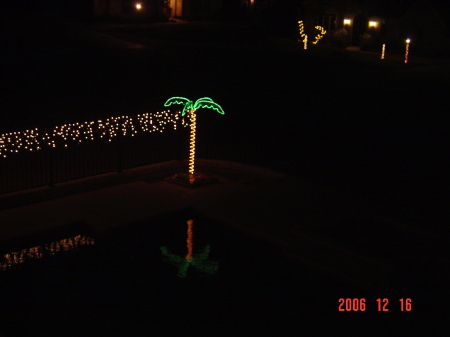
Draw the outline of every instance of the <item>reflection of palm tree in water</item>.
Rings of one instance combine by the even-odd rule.
[[[187,246],[188,252],[186,256],[186,260],[190,262],[191,262],[192,258],[193,244],[192,238],[193,240],[193,233],[192,229],[193,225],[193,220],[189,220],[187,221],[188,227],[188,231]]]
[[[192,265],[202,272],[209,274],[213,274],[217,272],[218,268],[218,262],[208,261],[210,249],[209,245],[203,248],[203,251],[199,254],[193,256],[193,220],[187,220],[188,228],[187,232],[188,234],[187,241],[187,253],[185,257],[183,257],[169,253],[165,247],[161,247],[162,254],[166,257],[170,263],[178,267],[178,276],[182,278],[186,278],[187,274],[187,270],[190,265]]]

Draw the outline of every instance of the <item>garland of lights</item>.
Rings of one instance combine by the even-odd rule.
[[[33,151],[34,150],[41,150],[43,146],[49,146],[54,148],[58,145],[66,147],[72,142],[80,143],[86,140],[106,139],[110,142],[121,133],[124,136],[130,133],[133,138],[138,132],[163,132],[168,124],[172,123],[174,131],[180,118],[178,113],[170,113],[170,110],[151,114],[152,113],[139,114],[134,117],[127,116],[115,117],[110,117],[104,121],[102,120],[81,123],[67,124],[54,127],[50,133],[45,130],[41,130],[37,128],[20,132],[12,132],[0,135],[0,157],[6,158],[8,153],[17,153],[23,150]],[[190,125],[187,118],[181,118],[182,126],[186,127]]]
[[[214,102],[211,98],[205,97],[199,99],[194,103],[190,100],[186,98],[182,97],[172,97],[167,100],[163,105],[167,107],[173,104],[183,104],[184,106],[181,114],[183,118],[184,114],[189,114],[191,123],[190,124],[191,128],[190,139],[190,145],[189,168],[189,174],[194,176],[195,148],[196,122],[196,116],[195,111],[201,108],[205,108],[212,109],[223,115],[224,112],[221,106]]]
[[[304,27],[303,20],[299,20],[301,21],[298,21],[299,26],[299,30],[300,36],[302,39],[305,35],[304,31]]]
[[[193,249],[193,220],[187,220],[188,227],[187,248],[187,253],[185,257],[183,257],[169,253],[169,251],[164,247],[160,248],[162,253],[167,259],[170,263],[178,267],[178,277],[182,278],[186,278],[187,274],[188,267],[192,265],[201,271],[208,274],[212,275],[218,271],[218,262],[208,261],[210,246],[208,245],[204,248],[202,252],[194,256],[192,255]]]
[[[326,34],[326,30],[323,27],[319,26],[315,26],[315,28],[319,30],[319,34],[316,36],[316,40],[313,42],[311,43],[316,44],[317,44],[320,39],[324,37],[323,36]]]
[[[24,249],[6,254],[3,257],[3,262],[0,263],[0,270],[4,271],[8,270],[25,262],[30,259],[41,259],[44,255],[48,255],[53,256],[58,253],[63,251],[65,252],[76,249],[81,246],[95,245],[95,239],[82,235],[77,235],[77,236],[53,242],[46,244],[42,246],[37,246],[26,249]]]
[[[299,20],[298,22],[299,26],[299,33],[301,38],[303,38],[304,48],[305,49],[307,49],[307,36],[305,33],[304,27],[303,20]],[[315,41],[311,43],[316,44],[317,44],[320,39],[326,34],[326,30],[321,26],[315,26],[315,28],[319,30],[319,34],[316,37]]]

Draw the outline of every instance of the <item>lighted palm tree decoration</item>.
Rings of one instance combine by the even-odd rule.
[[[218,262],[208,261],[210,249],[209,245],[203,248],[203,251],[199,254],[193,256],[193,220],[187,220],[188,228],[187,232],[188,234],[187,241],[187,252],[186,256],[182,256],[171,254],[165,247],[161,247],[162,254],[167,257],[169,262],[178,267],[178,276],[182,278],[186,278],[187,274],[187,270],[190,265],[192,265],[201,271],[210,275],[216,273],[218,269]]]
[[[164,106],[168,107],[173,104],[183,104],[182,116],[185,116],[186,112],[190,118],[190,126],[191,130],[190,135],[190,145],[189,168],[189,174],[193,176],[194,175],[195,159],[195,149],[196,127],[196,110],[201,108],[205,108],[212,109],[223,115],[224,112],[221,106],[214,102],[211,98],[205,97],[201,98],[194,102],[186,98],[180,97],[172,97],[165,102]]]

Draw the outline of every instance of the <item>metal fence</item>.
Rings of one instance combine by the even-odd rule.
[[[121,172],[126,169],[171,160],[180,160],[187,155],[189,144],[189,128],[182,128],[178,130],[167,130],[163,132],[147,133],[140,133],[133,136],[118,136],[110,141],[101,139],[71,145],[67,147],[45,147],[36,151],[22,151],[10,154],[5,158],[0,158],[0,194],[26,189],[44,186],[53,186],[54,184],[110,172]]]
[[[121,172],[126,169],[172,160],[180,160],[188,158],[189,152],[189,127],[177,127],[177,131],[170,127],[161,132],[140,132],[132,136],[128,133],[125,137],[119,134],[110,141],[98,138],[79,143],[73,143],[68,146],[44,147],[37,151],[22,151],[10,154],[5,158],[0,157],[0,194],[44,186],[53,186],[54,184],[111,172]],[[248,151],[248,143],[242,140],[242,135],[237,134],[236,130],[225,127],[212,117],[205,115],[198,122],[196,150],[196,158],[251,162],[250,157],[255,151]]]

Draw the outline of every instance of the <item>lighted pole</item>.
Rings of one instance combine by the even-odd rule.
[[[410,39],[407,39],[406,41],[406,45],[405,58],[404,63],[407,64],[408,62],[409,51]]]
[[[173,104],[183,104],[184,108],[182,111],[182,117],[188,112],[190,119],[190,126],[191,130],[190,135],[190,145],[189,168],[189,173],[192,177],[195,172],[194,168],[195,160],[195,149],[196,127],[196,110],[200,108],[207,108],[212,109],[218,112],[223,115],[224,112],[220,105],[214,102],[211,98],[205,97],[199,99],[194,103],[186,98],[180,97],[172,97],[165,102],[164,106],[168,107]]]
[[[196,129],[196,109],[195,109],[188,111],[190,118],[190,145],[189,166],[189,172],[192,176],[194,173],[195,151],[195,147]]]
[[[300,38],[303,38],[304,48],[306,51],[307,47],[307,35],[305,34],[304,29],[303,20],[299,20],[301,21],[298,21],[299,26],[299,30]],[[298,40],[299,42],[302,40]]]
[[[141,22],[141,18],[143,13],[142,13],[141,9],[142,11],[142,4],[140,3],[136,3],[135,6],[137,14],[136,13],[137,21],[137,26],[139,26]]]

